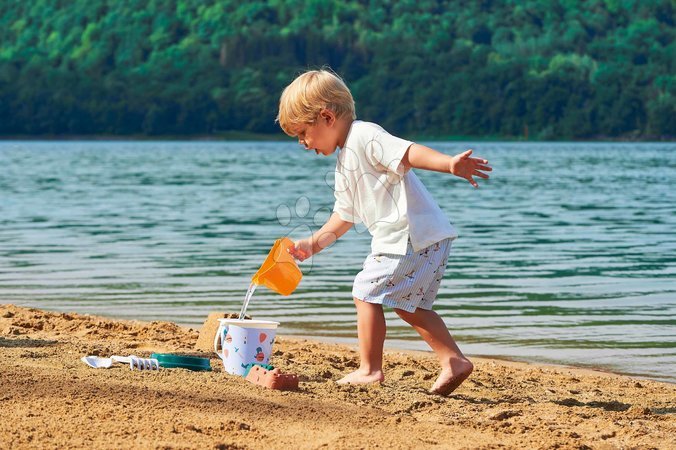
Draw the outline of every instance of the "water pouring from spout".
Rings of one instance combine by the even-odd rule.
[[[291,254],[287,250],[294,245],[292,241],[286,237],[276,240],[267,257],[259,269],[253,277],[239,314],[239,320],[243,320],[246,314],[246,311],[255,290],[258,285],[263,285],[283,296],[288,296],[296,289],[302,277],[302,273],[295,260]]]

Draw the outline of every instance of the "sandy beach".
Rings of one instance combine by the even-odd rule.
[[[129,322],[86,315],[57,313],[2,304],[0,312],[0,448],[214,448],[218,449],[401,448],[571,448],[676,448],[676,385],[574,368],[507,362],[476,358],[474,375],[447,398],[426,393],[436,375],[436,363],[431,352],[386,352],[386,381],[380,385],[339,386],[334,381],[357,366],[358,354],[349,346],[278,337],[270,363],[300,377],[300,391],[284,392],[266,389],[224,372],[216,355],[210,354],[213,372],[192,372],[182,369],[139,372],[120,364],[110,369],[91,369],[79,360],[83,355],[128,355],[149,356],[153,351],[193,354],[199,331],[164,322]]]

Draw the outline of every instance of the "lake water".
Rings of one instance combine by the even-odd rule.
[[[277,237],[304,237],[324,222],[333,204],[332,182],[336,156],[325,157],[306,152],[294,143],[228,142],[0,142],[0,302],[142,320],[170,320],[198,328],[210,311],[239,311],[251,278]],[[676,144],[483,143],[471,145],[495,167],[492,178],[477,190],[459,178],[430,172],[417,172],[459,231],[435,307],[467,354],[594,367],[672,382],[676,382]],[[257,318],[281,321],[281,333],[355,343],[356,320],[350,285],[369,250],[369,234],[358,228],[347,233],[337,244],[301,265],[305,275],[298,289],[291,297],[281,297],[264,288],[257,289],[247,312]],[[388,310],[388,347],[427,349],[412,329]],[[450,155],[467,149],[470,143],[432,143],[434,147]]]

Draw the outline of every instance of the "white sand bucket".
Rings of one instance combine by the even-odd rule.
[[[246,320],[222,318],[214,339],[214,352],[222,359],[226,373],[243,376],[247,364],[256,363],[267,364],[270,356],[278,322],[257,320]]]

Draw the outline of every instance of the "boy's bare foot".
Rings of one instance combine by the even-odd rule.
[[[464,358],[459,358],[452,360],[449,367],[444,368],[430,390],[431,393],[445,396],[449,394],[459,387],[469,376],[473,370],[473,364],[468,360]]]
[[[375,371],[371,372],[358,369],[337,381],[338,384],[366,384],[371,383],[380,382],[384,381],[384,375],[382,370]]]

